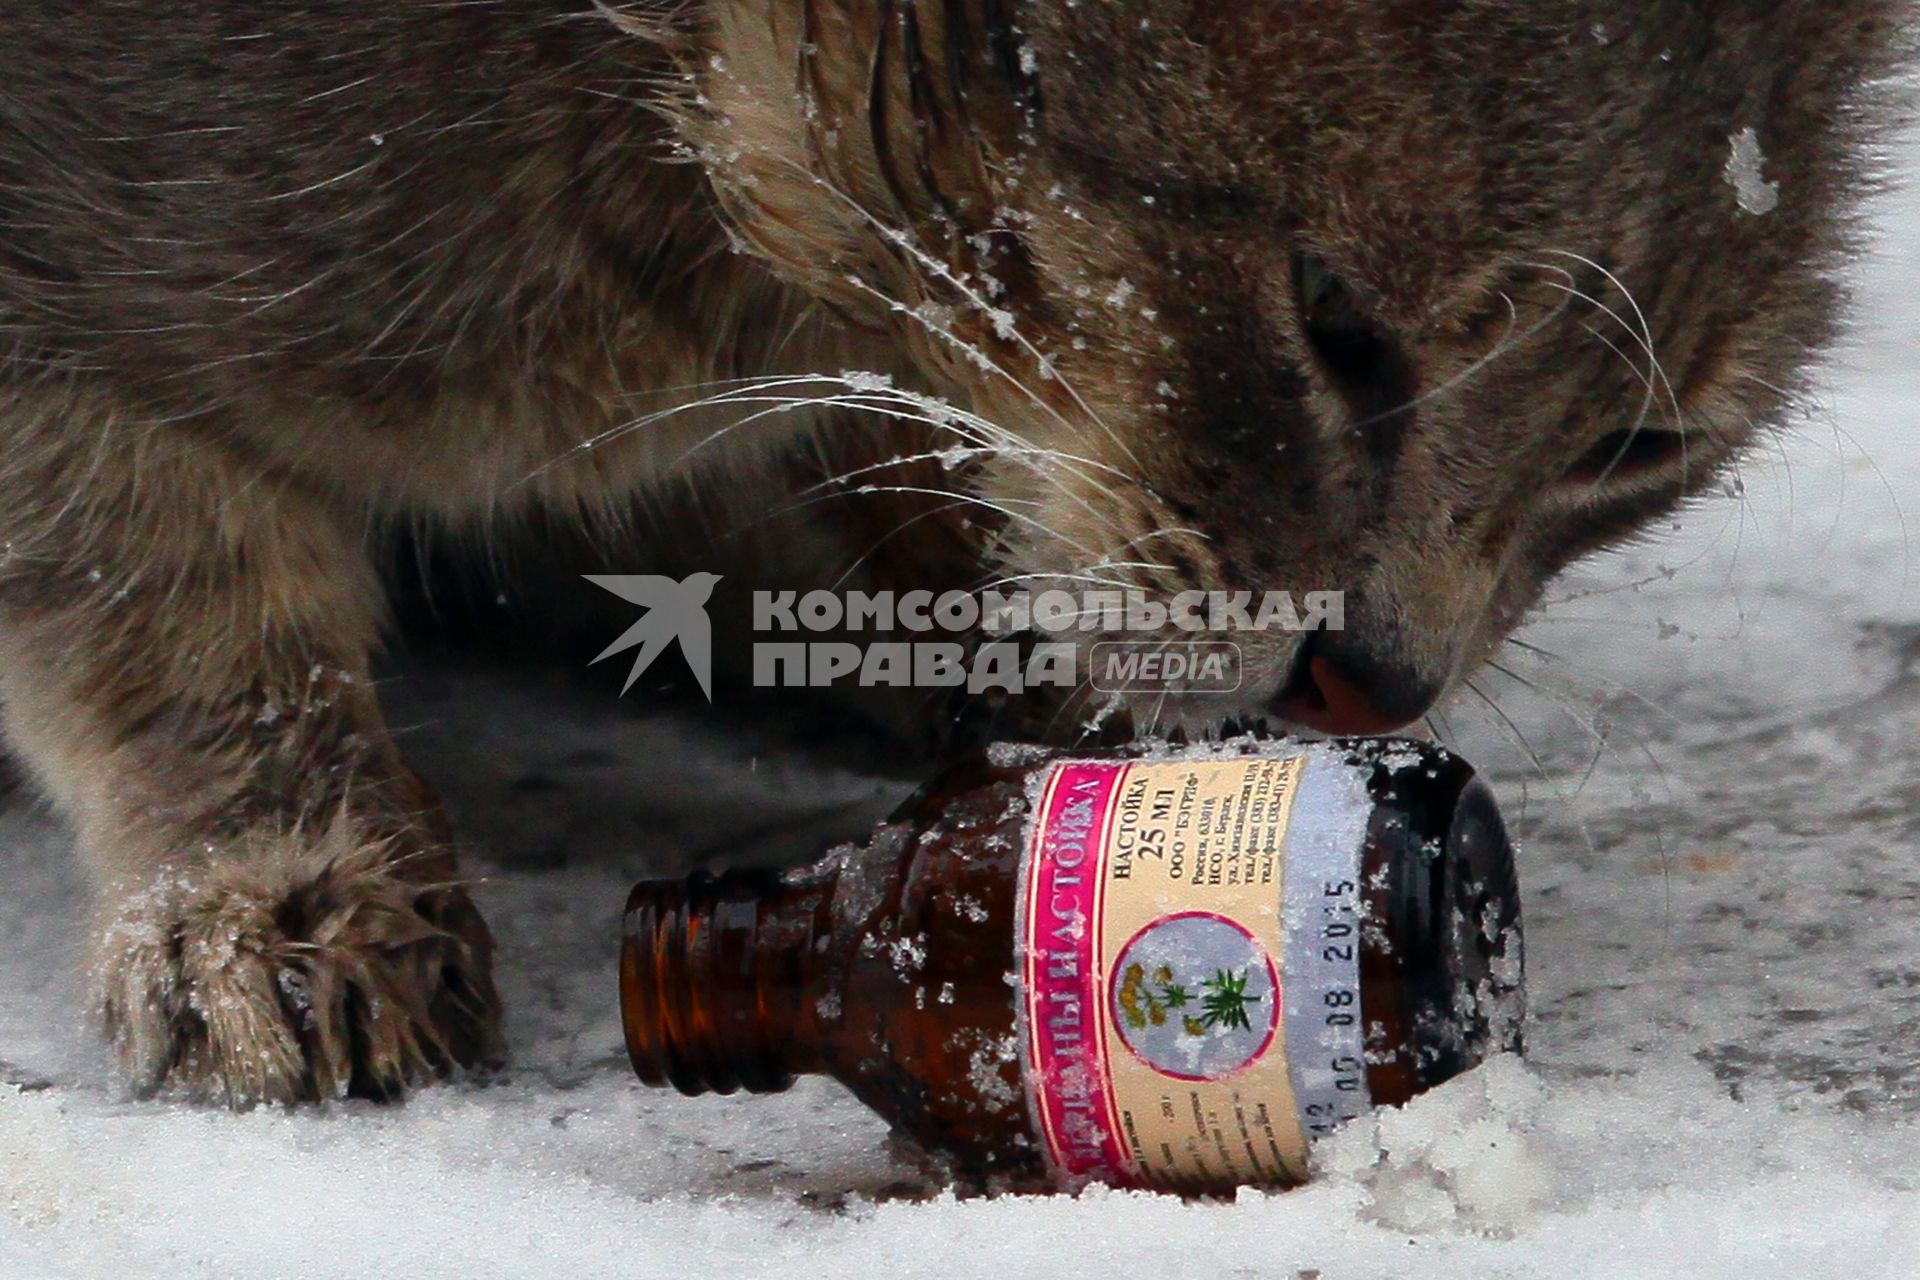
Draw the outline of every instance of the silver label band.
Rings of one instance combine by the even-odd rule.
[[[1311,756],[1297,796],[1287,839],[1282,912],[1284,938],[1283,1023],[1290,1078],[1302,1131],[1310,1138],[1323,1137],[1371,1106],[1366,1074],[1366,1038],[1359,980],[1362,910],[1361,856],[1371,804],[1363,773],[1324,753]]]

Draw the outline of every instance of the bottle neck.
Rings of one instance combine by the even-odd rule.
[[[650,1086],[671,1084],[685,1094],[783,1091],[796,1075],[822,1070],[824,1046],[812,1008],[823,997],[817,941],[825,932],[831,883],[790,886],[775,872],[748,870],[713,876],[701,871],[683,881],[641,883],[628,899],[621,960],[621,1008],[627,1046],[636,1074]]]

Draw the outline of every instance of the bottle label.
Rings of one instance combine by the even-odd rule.
[[[1367,1107],[1358,979],[1358,865],[1368,799],[1353,770],[1305,752],[1289,756],[1204,755],[1161,761],[1062,761],[1043,774],[1023,865],[1020,932],[1027,1099],[1052,1168],[1063,1181],[1195,1190],[1304,1179],[1308,1140]],[[1298,821],[1309,770],[1321,783],[1305,807],[1324,811],[1328,821]]]

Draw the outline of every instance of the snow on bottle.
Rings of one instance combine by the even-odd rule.
[[[1104,1184],[1195,1193],[1305,1181],[1310,1143],[1371,1106],[1398,1105],[1497,1052],[1520,1047],[1521,935],[1511,847],[1489,789],[1458,756],[1413,742],[1298,743],[1243,738],[1215,745],[1083,753],[1000,747],[935,779],[871,836],[794,872],[742,871],[639,884],[628,902],[620,975],[626,1044],[640,1079],[687,1093],[782,1090],[800,1073],[829,1074],[969,1183],[1028,1189]]]

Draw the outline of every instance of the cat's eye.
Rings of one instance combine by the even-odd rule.
[[[1297,293],[1303,314],[1311,319],[1346,300],[1345,286],[1320,259],[1307,253],[1296,256],[1295,268]]]
[[[1646,476],[1670,467],[1684,459],[1686,448],[1685,439],[1681,432],[1643,426],[1613,431],[1597,440],[1565,473],[1566,479],[1574,483],[1593,484],[1606,479],[1632,479]]]
[[[1301,252],[1294,259],[1294,286],[1301,327],[1320,370],[1340,395],[1350,404],[1361,424],[1370,424],[1410,409],[1417,396],[1417,379],[1411,362],[1391,329],[1372,316],[1352,289],[1318,257]]]

